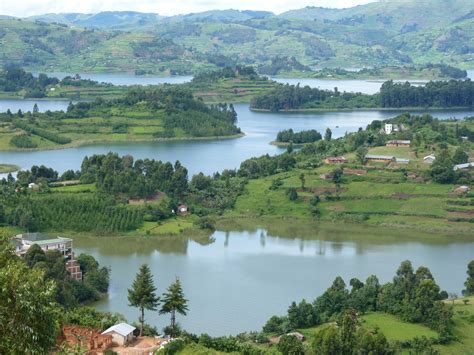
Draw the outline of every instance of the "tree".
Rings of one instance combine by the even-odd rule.
[[[327,128],[325,132],[324,139],[326,141],[331,141],[332,137],[332,132],[330,128]]]
[[[156,289],[150,269],[147,264],[143,264],[140,268],[133,283],[131,289],[128,289],[128,297],[129,305],[140,309],[141,314],[139,318],[140,326],[140,336],[142,335],[144,323],[144,309],[152,311],[156,310],[160,300],[156,295]]]
[[[37,103],[35,103],[33,107],[33,115],[35,115],[35,116],[39,113],[39,109]]]
[[[463,164],[468,162],[469,157],[467,153],[461,148],[463,147],[458,147],[455,152],[452,158],[452,162],[455,164]]]
[[[159,312],[160,314],[164,314],[171,313],[171,321],[170,325],[172,329],[176,329],[176,312],[182,315],[186,315],[188,310],[187,301],[189,300],[185,299],[183,291],[180,280],[177,278],[169,287],[162,297],[163,297],[162,306]]]
[[[54,345],[59,327],[59,308],[54,299],[55,293],[55,286],[53,281],[45,281],[42,270],[38,269],[30,270],[24,262],[13,254],[9,247],[9,242],[6,238],[0,241],[0,289],[0,354],[40,353],[48,353]]]
[[[361,146],[357,148],[356,153],[357,160],[362,164],[365,163],[365,158],[368,152],[368,151],[367,147],[363,146]]]
[[[288,197],[290,201],[296,201],[298,197],[298,196],[297,192],[295,188],[289,188],[287,192]]]
[[[303,173],[301,173],[299,177],[301,183],[301,187],[304,192],[305,189],[305,174]]]
[[[293,335],[282,335],[278,343],[278,349],[282,354],[287,355],[304,355],[304,347],[301,341]]]
[[[467,296],[472,295],[474,295],[474,260],[472,260],[468,265],[467,273],[468,275],[466,282],[464,284],[466,288],[463,291],[463,295]]]
[[[451,158],[447,149],[443,149],[437,157],[435,161],[433,162],[430,174],[434,181],[440,183],[445,183],[445,184],[454,182],[455,177],[455,173],[453,170],[453,162]]]

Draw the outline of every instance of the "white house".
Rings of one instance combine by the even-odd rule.
[[[424,163],[431,164],[435,161],[436,158],[434,154],[430,154],[430,155],[424,157],[423,160]]]
[[[393,132],[393,124],[387,123],[385,125],[385,134],[389,135],[390,134]]]
[[[459,164],[454,166],[454,171],[461,170],[469,169],[474,167],[474,162],[470,162],[470,163]]]
[[[119,323],[109,328],[102,333],[103,334],[111,334],[113,343],[115,343],[119,345],[125,345],[135,338],[134,337],[133,332],[136,328],[126,323]]]

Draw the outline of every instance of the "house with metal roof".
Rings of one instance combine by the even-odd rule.
[[[454,171],[461,170],[469,169],[474,167],[474,162],[469,162],[471,163],[458,164],[453,167],[453,169]]]
[[[135,337],[133,333],[136,328],[126,323],[119,323],[107,329],[102,333],[103,335],[107,334],[111,334],[113,343],[120,345],[125,345],[132,341]]]
[[[397,159],[393,156],[377,155],[366,155],[365,157],[366,161],[386,162],[395,162],[396,160]]]

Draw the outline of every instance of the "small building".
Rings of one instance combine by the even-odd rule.
[[[402,124],[396,124],[386,123],[384,129],[384,133],[387,135],[389,135],[394,132],[401,132],[406,131],[406,127]]]
[[[126,323],[119,323],[109,328],[103,332],[102,331],[102,335],[107,334],[112,334],[112,342],[118,345],[122,346],[127,344],[133,340],[134,336],[133,332],[134,332],[136,328]]]
[[[319,177],[324,180],[332,180],[334,176],[334,174],[332,173],[327,173],[323,174],[320,174]]]
[[[430,155],[424,157],[423,160],[424,163],[431,164],[436,160],[436,156],[434,154],[430,154]]]
[[[15,252],[18,256],[23,257],[31,246],[35,244],[39,246],[43,251],[54,250],[61,252],[66,260],[66,269],[75,280],[82,280],[82,272],[79,265],[74,257],[73,246],[73,241],[72,239],[60,237],[52,238],[46,235],[39,233],[27,233],[16,235],[13,239],[15,246]]]
[[[387,147],[410,147],[411,141],[409,140],[389,140],[386,144]]]
[[[293,336],[299,340],[299,341],[303,342],[305,339],[304,335],[302,333],[298,332],[294,331],[296,332],[292,332],[285,334],[288,336]]]
[[[184,215],[188,213],[188,206],[186,204],[182,204],[178,206],[178,213],[182,215]]]
[[[40,186],[38,184],[34,183],[29,183],[28,186],[28,188],[34,191],[38,191],[40,188]]]
[[[396,158],[396,163],[399,164],[409,164],[410,162],[410,160],[409,159],[401,158]]]
[[[474,162],[469,162],[471,163],[458,164],[453,167],[454,172],[455,171],[462,170],[466,170],[474,167]]]
[[[461,194],[466,193],[470,191],[470,187],[466,185],[461,185],[463,186],[460,186],[453,190],[453,192],[457,194]]]
[[[395,160],[397,159],[393,156],[377,155],[366,155],[365,158],[366,161],[381,162],[388,163],[397,161]]]
[[[393,132],[393,124],[387,123],[385,125],[385,134],[389,135],[390,134]]]
[[[325,159],[325,163],[328,164],[343,164],[347,163],[347,159],[345,157],[341,156],[342,157],[329,157]]]

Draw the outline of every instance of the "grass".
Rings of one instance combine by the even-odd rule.
[[[453,333],[458,340],[453,341],[446,345],[434,346],[441,354],[458,355],[472,355],[474,352],[474,296],[465,298],[469,300],[469,304],[465,306],[461,299],[456,300],[453,306],[454,315],[453,319],[454,323]]]
[[[0,164],[0,173],[9,173],[14,172],[20,170],[20,167],[16,165],[12,164]]]
[[[379,328],[382,333],[386,336],[389,341],[404,341],[412,339],[416,337],[420,337],[424,336],[428,338],[436,338],[438,334],[429,328],[423,325],[404,322],[392,315],[379,312],[374,312],[362,316],[361,319],[363,326],[369,329]]]
[[[160,235],[177,235],[181,234],[186,231],[194,228],[193,223],[195,220],[195,216],[189,216],[187,217],[179,217],[171,218],[161,222],[144,222],[143,226],[137,231],[131,232],[133,234],[137,233],[157,236]]]

